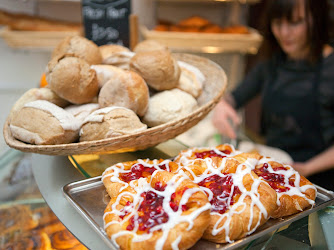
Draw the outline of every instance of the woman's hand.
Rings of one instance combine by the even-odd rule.
[[[234,128],[238,126],[240,124],[241,120],[236,111],[226,100],[222,99],[217,105],[214,110],[213,116],[212,120],[213,124],[221,134],[228,137],[232,139],[236,139],[236,132]]]
[[[306,177],[312,174],[312,172],[313,172],[311,167],[307,163],[299,162],[294,162],[292,165],[293,168],[297,171],[298,171],[299,174],[305,177]]]

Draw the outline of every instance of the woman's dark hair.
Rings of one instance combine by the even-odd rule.
[[[329,42],[329,6],[326,0],[303,0],[304,2],[306,16],[311,18],[306,18],[307,26],[307,37],[311,49],[308,58],[309,62],[316,62],[321,56],[324,45]],[[270,56],[275,53],[284,53],[277,42],[271,30],[271,23],[273,19],[285,18],[292,21],[294,8],[299,4],[297,0],[265,0],[266,6],[264,21],[263,33],[265,41],[264,40],[263,48],[266,56]]]

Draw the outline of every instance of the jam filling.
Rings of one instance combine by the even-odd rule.
[[[196,152],[195,153],[195,157],[198,158],[204,159],[208,157],[210,158],[213,157],[218,157],[222,158],[226,157],[225,155],[217,154],[215,150],[208,150],[210,151]],[[229,150],[222,150],[224,151],[219,151],[222,152],[224,154],[231,154],[231,151]]]
[[[151,175],[156,170],[158,170],[153,166],[144,166],[143,164],[137,163],[131,167],[130,172],[120,174],[120,177],[122,181],[129,182],[133,180],[136,180],[142,177],[147,177]],[[162,170],[166,170],[166,163],[161,163],[163,164],[159,164],[158,167],[159,168]]]
[[[282,192],[286,192],[290,190],[290,189],[291,188],[286,186],[285,179],[283,174],[278,174],[269,172],[268,167],[270,166],[266,163],[264,163],[262,167],[254,170],[255,173],[259,176],[263,178],[275,191],[280,193]],[[273,167],[273,170],[275,171],[284,170],[288,170],[284,167]],[[289,185],[293,187],[294,187],[294,180],[291,178],[289,181]]]
[[[164,197],[158,194],[153,191],[144,192],[140,195],[143,199],[138,208],[138,212],[137,216],[133,216],[129,219],[129,223],[126,228],[126,230],[133,231],[138,225],[138,230],[143,232],[150,233],[151,228],[168,222],[169,218],[168,214],[164,211],[163,207],[163,203]],[[169,204],[171,208],[174,212],[178,211],[179,207],[178,203],[176,199],[178,193],[173,193],[170,200]],[[119,212],[123,213],[120,217],[122,220],[129,212],[128,206],[132,206],[132,203],[128,201],[123,209]],[[166,186],[160,182],[156,182],[154,188],[156,190],[161,191],[165,190]],[[187,209],[186,204],[181,206],[182,211],[185,211]]]
[[[241,193],[238,187],[234,186],[232,197],[229,201],[229,198],[232,190],[233,184],[233,180],[231,174],[224,175],[226,176],[213,175],[204,179],[204,180],[198,183],[198,185],[205,187],[209,189],[210,189],[213,194],[213,196],[210,202],[212,206],[211,212],[216,212],[222,214],[226,212],[226,210],[236,202]]]

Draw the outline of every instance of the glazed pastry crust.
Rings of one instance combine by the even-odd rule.
[[[158,169],[163,169],[158,166],[164,161],[163,159],[155,160],[144,159],[142,160],[138,160],[125,162],[116,164],[108,168],[103,172],[102,176],[102,180],[107,192],[111,198],[115,197],[120,193],[120,189],[123,187],[127,186],[124,181],[123,183],[119,181],[114,181],[110,178],[121,178],[118,173],[116,173],[115,169],[119,170],[119,171],[123,172],[132,173],[131,168],[137,164],[141,164],[147,167],[150,167]],[[175,169],[176,164],[174,162],[170,161],[166,161],[165,162],[164,166],[167,166],[171,169]],[[151,174],[147,172],[144,172],[142,176],[143,177],[147,177]]]
[[[138,233],[143,234],[142,231],[132,232],[126,231],[127,222],[123,223],[121,218],[118,215],[111,213],[112,207],[118,199],[115,196],[110,202],[105,210],[104,222],[106,226],[110,222],[114,221],[119,223],[111,224],[105,229],[108,236],[110,237],[122,231],[126,234],[121,234],[115,239],[121,250],[122,249],[147,249],[155,246],[163,234],[163,231],[159,230],[151,232],[151,237],[142,241],[134,241],[135,233],[138,237]],[[178,245],[178,249],[187,249],[194,245],[201,237],[207,225],[210,215],[210,210],[208,209],[203,211],[194,219],[192,228],[188,230],[189,223],[184,221],[176,224],[169,232],[167,237],[163,245],[163,249],[172,249],[172,245],[181,235],[182,237]],[[192,194],[187,203],[188,209],[182,212],[182,215],[187,215],[208,204],[207,196],[203,192],[199,191]],[[153,187],[157,181],[165,184],[173,178],[174,174],[164,171],[157,171],[155,175],[148,177],[146,181]],[[197,188],[199,187],[188,179],[184,179],[176,189],[175,192],[181,192],[185,189]],[[132,181],[133,187],[129,186],[120,193],[121,194],[126,192],[135,193],[141,189],[138,186],[138,180]],[[130,195],[123,195],[116,207],[117,210],[121,210],[128,201],[132,202]],[[169,218],[169,220],[173,220],[173,218]],[[177,199],[180,200],[181,196]]]
[[[233,198],[235,203],[230,206],[225,213],[221,215],[216,212],[211,212],[210,224],[204,233],[203,238],[213,242],[220,243],[232,242],[232,241],[243,238],[268,220],[273,212],[277,207],[276,203],[277,195],[275,191],[264,181],[260,181],[257,175],[247,166],[246,159],[246,153],[242,153],[235,151],[233,147],[227,144],[222,144],[215,148],[225,152],[228,156],[224,157],[211,156],[209,160],[197,159],[195,153],[203,153],[210,148],[194,149],[189,149],[181,152],[175,160],[182,166],[176,172],[182,170],[194,181],[194,176],[199,177],[212,171],[212,169],[219,169],[222,174],[228,174],[237,175],[245,171],[245,173],[242,177],[242,186],[245,190],[241,192],[257,193],[262,207],[262,210],[252,199],[251,195],[246,195],[241,204],[237,201],[241,198],[237,195]],[[257,186],[256,191],[252,191]],[[238,186],[241,191],[243,189]],[[264,207],[265,212],[262,211]],[[212,232],[217,231],[215,234]]]
[[[310,181],[305,177],[300,175],[294,170],[290,166],[279,163],[275,161],[270,161],[268,162],[273,168],[282,167],[295,172],[288,180],[294,182],[296,175],[300,176],[300,183],[298,189],[300,190],[300,194],[295,194],[291,195],[287,192],[283,192],[281,196],[279,196],[279,203],[277,209],[273,212],[272,217],[275,218],[279,218],[294,214],[303,211],[308,208],[313,204],[309,201],[314,201],[316,197],[316,189]],[[260,164],[256,166],[256,170],[257,169],[261,168],[264,164]],[[302,186],[310,186],[305,190],[303,190]]]

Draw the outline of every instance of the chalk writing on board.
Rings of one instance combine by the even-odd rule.
[[[82,12],[85,30],[85,36],[93,41],[99,45],[111,43],[121,44],[127,46],[129,45],[129,16],[131,13],[131,0],[82,0]]]

